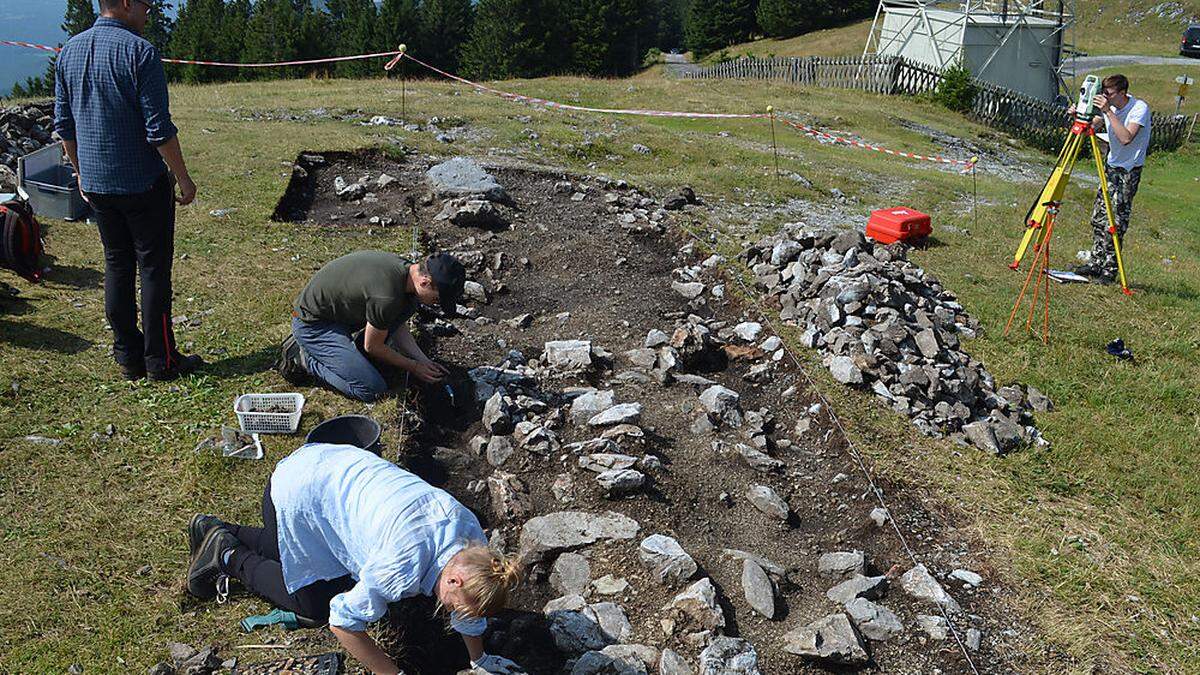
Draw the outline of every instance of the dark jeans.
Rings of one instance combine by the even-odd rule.
[[[325,321],[307,322],[297,318],[292,318],[292,334],[305,353],[309,374],[347,396],[357,400],[369,402],[377,400],[388,391],[388,385],[382,373],[362,351],[355,338],[356,329],[339,324]],[[396,328],[390,331],[389,339],[395,336]]]
[[[229,529],[242,544],[235,549],[225,569],[226,573],[239,579],[248,590],[269,601],[276,607],[293,612],[317,625],[324,625],[328,620],[331,599],[335,596],[352,588],[355,582],[349,575],[331,580],[318,581],[289,593],[284,582],[278,543],[278,533],[275,508],[270,495],[270,484],[268,480],[262,503],[263,527],[228,524]]]
[[[87,197],[93,206],[105,254],[105,313],[114,333],[114,355],[119,364],[133,368],[143,366],[156,373],[173,366],[177,353],[171,324],[172,278],[175,208],[173,190],[168,174],[164,173],[148,192],[131,195],[111,195],[88,193]],[[135,283],[139,272],[141,284],[141,331],[138,326]]]

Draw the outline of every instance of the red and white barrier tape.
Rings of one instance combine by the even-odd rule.
[[[162,58],[162,62],[183,65],[196,65],[237,68],[260,68],[309,65],[390,57],[396,57],[400,52],[396,51],[389,51],[376,53],[306,60],[300,60],[277,62],[247,63],[238,63],[168,58]],[[29,48],[55,53],[60,52],[62,48],[19,41],[0,40],[0,45]]]
[[[308,65],[391,57],[384,70],[391,71],[403,59],[407,59],[439,75],[477,89],[512,101],[532,104],[554,109],[606,114],[695,119],[768,119],[776,116],[770,113],[719,113],[664,111],[659,110],[599,108],[573,105],[496,89],[447,72],[409,55],[402,46],[400,50],[358,55],[307,60],[261,63],[239,63],[163,58],[164,62],[176,64],[239,68],[259,68]],[[776,117],[784,124],[813,137],[899,157],[964,167],[962,173],[968,173],[974,170],[979,158],[960,160],[898,151],[829,133],[783,117]],[[20,41],[0,40],[0,45],[27,48],[56,53],[62,48]]]
[[[583,112],[660,117],[726,119],[765,119],[769,115],[758,113],[713,113],[662,111],[657,110],[596,108],[572,105],[495,89],[447,72],[424,62],[404,52],[388,65],[393,67],[402,58],[408,59],[429,70],[445,77],[478,89],[513,101],[536,104],[551,108]]]
[[[798,130],[807,135],[825,139],[832,142],[844,144],[890,155],[937,163],[964,166],[962,173],[969,173],[978,163],[978,157],[967,160],[961,160],[936,156],[930,156],[894,150],[853,139],[834,135],[783,117],[777,118],[784,124]]]
[[[767,119],[773,116],[768,113],[752,113],[748,114],[681,112],[635,109],[618,109],[596,108],[571,105],[496,89],[441,70],[406,53],[400,53],[385,68],[390,71],[402,59],[408,59],[429,70],[450,79],[513,101],[536,104],[551,108],[585,112],[661,117],[696,118]],[[962,160],[897,151],[853,139],[837,136],[783,117],[777,117],[781,122],[810,136],[822,138],[838,143],[901,157],[944,164],[964,166],[963,173],[967,173],[974,169],[979,159]]]

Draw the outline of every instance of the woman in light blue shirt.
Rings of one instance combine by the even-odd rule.
[[[263,528],[225,524],[213,516],[197,515],[188,527],[192,558],[187,580],[189,593],[204,600],[225,595],[230,576],[280,608],[295,612],[309,626],[327,622],[344,647],[374,673],[399,673],[395,664],[365,632],[367,624],[384,617],[389,603],[420,594],[436,597],[440,605],[451,610],[451,625],[465,641],[472,664],[494,672],[503,672],[511,662],[484,653],[482,637],[488,616],[502,610],[521,575],[520,564],[489,549],[477,517],[450,495],[378,456],[349,445],[307,444],[279,463],[263,495]]]

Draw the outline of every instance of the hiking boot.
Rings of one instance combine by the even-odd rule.
[[[275,367],[280,376],[289,383],[296,385],[302,385],[309,382],[310,376],[306,366],[306,360],[302,349],[293,335],[289,334],[281,343],[280,355]]]
[[[128,365],[124,364],[120,364],[122,375],[127,381],[136,381],[146,377],[147,373],[144,363],[138,362]]]
[[[157,381],[171,381],[195,371],[206,364],[200,355],[186,355],[176,352],[171,359],[173,363],[169,368],[157,371],[148,371],[147,375],[150,380]]]
[[[1103,272],[1100,266],[1093,263],[1085,263],[1074,267],[1072,271],[1076,274],[1090,278],[1098,278]]]
[[[240,544],[237,538],[224,527],[210,529],[191,560],[186,581],[188,593],[197,598],[207,600],[218,596],[218,581],[221,576],[226,576],[222,568],[222,559],[225,552],[233,549]]]
[[[195,514],[189,524],[187,530],[189,549],[189,556],[194,556],[200,547],[209,531],[215,528],[221,527],[225,527],[225,523],[215,516],[206,514]]]

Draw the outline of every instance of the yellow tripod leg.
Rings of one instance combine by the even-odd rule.
[[[1050,204],[1061,201],[1083,143],[1083,136],[1079,134],[1071,134],[1061,150],[1057,164],[1028,214],[1026,231],[1010,265],[1011,269],[1017,269],[1029,246],[1039,234],[1045,227]]]
[[[1132,291],[1128,287],[1125,274],[1120,243],[1115,221],[1103,159],[1100,152],[1099,145],[1094,134],[1090,136],[1092,151],[1096,165],[1105,207],[1111,237],[1113,242],[1115,255],[1117,262],[1119,279],[1121,284],[1123,293],[1127,295],[1132,295]]]

